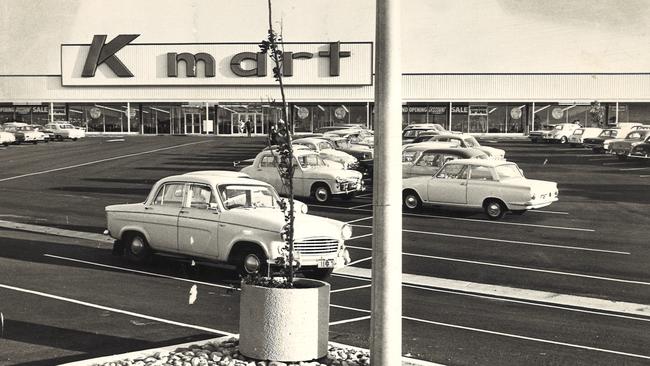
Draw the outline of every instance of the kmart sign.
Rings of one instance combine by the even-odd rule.
[[[174,43],[168,44],[132,43],[139,35],[124,34],[107,41],[106,35],[95,35],[91,44],[64,44],[61,48],[62,82],[64,86],[104,86],[213,85],[276,85],[272,71],[273,64],[267,55],[261,53],[256,43]],[[285,43],[282,67],[287,85],[372,85],[372,42],[328,42],[324,43]]]

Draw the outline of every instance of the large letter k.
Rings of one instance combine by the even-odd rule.
[[[108,43],[105,42],[107,35],[94,35],[82,73],[82,77],[93,77],[98,66],[104,63],[119,77],[132,77],[134,76],[126,66],[114,54],[140,35],[128,34],[125,35],[119,35]]]

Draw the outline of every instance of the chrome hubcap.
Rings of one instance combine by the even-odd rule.
[[[133,239],[131,245],[131,252],[136,255],[138,255],[143,251],[144,247],[144,243],[141,238],[137,237]]]
[[[327,191],[323,188],[318,188],[316,192],[316,198],[320,201],[324,201],[326,200],[328,195]]]
[[[495,203],[490,203],[488,206],[488,212],[490,216],[497,216],[500,214],[501,210],[499,204]]]
[[[412,195],[407,195],[405,199],[405,203],[407,207],[412,209],[417,207],[417,198]]]
[[[252,273],[250,274],[256,273],[259,271],[260,265],[261,264],[259,259],[256,255],[252,254],[250,254],[245,258],[244,263],[244,268],[247,273]]]

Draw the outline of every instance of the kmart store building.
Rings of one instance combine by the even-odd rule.
[[[491,1],[448,2],[444,1],[412,1],[402,7],[406,25],[403,30],[403,116],[401,121],[375,121],[373,110],[374,83],[373,56],[374,24],[359,24],[359,16],[372,17],[374,1],[359,1],[352,5],[342,1],[291,2],[278,0],[274,4],[283,20],[285,61],[283,65],[287,95],[296,132],[310,132],[320,127],[344,123],[358,123],[371,127],[378,123],[439,123],[451,129],[476,133],[524,133],[543,124],[579,121],[583,125],[590,125],[590,103],[597,100],[605,107],[606,122],[650,122],[650,58],[637,44],[648,44],[643,34],[626,34],[626,26],[593,34],[587,26],[578,34],[574,25],[525,18],[520,7],[509,11]],[[243,4],[196,0],[180,4],[151,1],[66,1],[76,6],[76,13],[60,8],[57,3],[28,0],[3,2],[0,74],[0,122],[23,121],[40,124],[63,119],[97,133],[241,135],[243,122],[249,121],[255,134],[264,134],[278,118],[279,89],[272,75],[272,63],[259,52],[258,41],[266,35],[265,0]],[[534,21],[538,31],[522,31]],[[552,30],[540,37],[539,27]],[[243,18],[249,26],[240,27]]]

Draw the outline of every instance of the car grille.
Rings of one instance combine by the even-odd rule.
[[[297,240],[294,243],[294,249],[301,253],[303,255],[317,255],[337,252],[339,246],[339,242],[337,239],[329,237],[311,237]]]

